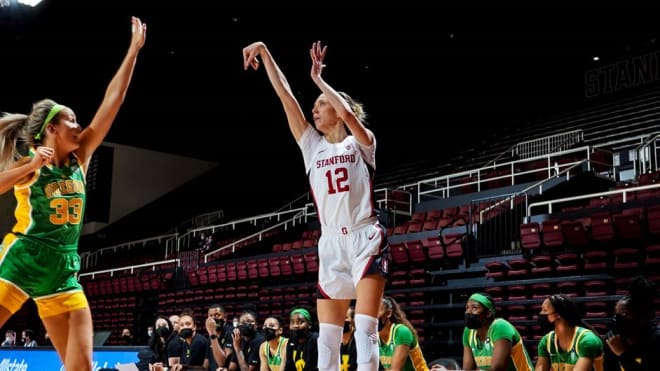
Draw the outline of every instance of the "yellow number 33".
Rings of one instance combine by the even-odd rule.
[[[82,214],[83,200],[80,198],[70,198],[72,199],[57,198],[50,201],[50,207],[54,209],[55,212],[49,217],[51,223],[57,225],[62,225],[66,223],[75,224],[79,224],[81,220]]]

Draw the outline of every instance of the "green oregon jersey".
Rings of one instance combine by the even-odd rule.
[[[33,298],[43,298],[62,293],[71,294],[82,289],[75,276],[80,268],[80,258],[77,252],[77,245],[81,230],[85,199],[85,181],[83,169],[75,156],[71,156],[65,165],[59,168],[47,165],[37,170],[29,180],[14,186],[14,191],[17,202],[15,213],[16,223],[11,232],[6,235],[0,246],[0,280],[11,283]],[[60,313],[59,308],[70,310],[71,306],[57,304],[44,309],[44,313]],[[74,309],[88,306],[83,296],[76,304]],[[23,303],[18,299],[12,305],[11,310],[18,310]],[[30,156],[35,155],[31,149]]]
[[[17,236],[23,236],[51,246],[65,245],[69,246],[77,244],[81,232],[85,202],[85,174],[76,156],[72,156],[66,164],[60,168],[49,165],[44,166],[35,172],[33,177],[24,184],[17,184],[14,188],[17,205],[15,212],[16,224],[11,231]],[[29,156],[33,156],[32,150]]]
[[[568,371],[572,370],[580,357],[584,357],[593,359],[593,370],[598,371],[603,371],[603,344],[599,336],[594,333],[590,330],[576,325],[574,335],[569,349],[565,350],[560,349],[554,331],[551,331],[542,337],[538,346],[538,356],[549,358],[550,370],[564,370]]]
[[[490,369],[492,362],[492,358],[494,351],[494,345],[498,340],[505,339],[511,342],[512,346],[508,371],[533,371],[533,365],[524,345],[522,338],[513,325],[507,321],[501,318],[496,318],[488,328],[487,337],[483,342],[478,338],[476,330],[464,328],[462,340],[463,344],[471,349],[477,368],[484,370]]]
[[[274,354],[271,355],[270,348],[268,341],[263,341],[263,348],[268,364],[268,368],[272,371],[278,371],[283,370],[282,360],[282,353],[283,347],[287,342],[287,338],[280,336],[277,348]]]
[[[403,369],[405,371],[427,371],[429,370],[416,337],[412,331],[407,326],[397,323],[391,326],[389,336],[387,342],[382,342],[379,336],[379,357],[381,365],[386,369],[391,368],[391,363],[395,350],[398,345],[408,345],[410,350],[408,357],[405,362]]]

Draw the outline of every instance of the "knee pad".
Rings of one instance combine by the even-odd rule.
[[[318,350],[318,355],[317,366],[319,370],[338,370],[340,365],[340,346],[342,339],[342,335],[343,327],[327,323],[322,323],[319,325]]]
[[[357,353],[357,363],[360,364],[378,363],[379,356],[378,352],[377,323],[378,323],[376,318],[362,314],[355,314],[355,331],[354,335]]]

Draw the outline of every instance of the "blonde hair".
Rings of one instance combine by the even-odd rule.
[[[43,141],[35,139],[35,135],[41,130],[48,113],[57,103],[50,99],[44,99],[35,102],[29,115],[12,113],[4,114],[0,119],[0,171],[6,170],[10,165],[18,160],[26,152],[29,147],[39,144]],[[57,115],[50,120],[55,122]]]
[[[354,99],[345,92],[338,92],[341,97],[346,101],[356,116],[359,120],[364,122],[367,116],[364,105],[360,102]]]
[[[18,160],[21,156],[19,149],[20,143],[26,139],[25,130],[27,127],[28,116],[23,114],[7,114],[0,118],[0,171],[4,171],[13,163]]]

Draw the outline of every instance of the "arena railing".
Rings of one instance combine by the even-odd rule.
[[[151,242],[156,242],[160,245],[164,240],[165,244],[163,254],[163,259],[166,259],[177,247],[177,240],[178,234],[174,233],[175,234],[166,234],[122,243],[90,251],[85,251],[80,253],[82,269],[90,268],[96,265],[103,255],[110,252],[115,253],[123,249],[129,250],[130,249],[137,246],[145,246]]]
[[[541,214],[552,214],[554,211],[554,207],[560,204],[575,201],[603,197],[607,197],[621,194],[622,196],[623,203],[627,203],[627,195],[631,193],[652,189],[660,189],[660,184],[650,184],[652,185],[634,186],[609,191],[592,193],[569,197],[560,198],[549,200],[531,203],[527,206],[527,210],[524,222],[530,221],[533,215],[532,210],[536,208],[546,207],[546,212]]]
[[[113,277],[116,272],[127,272],[132,275],[136,270],[143,268],[151,268],[152,271],[156,271],[159,267],[164,265],[175,264],[177,267],[180,263],[179,259],[171,259],[169,260],[164,260],[155,262],[151,262],[142,264],[119,267],[115,268],[82,273],[78,274],[78,279],[89,276],[93,280],[96,276],[101,274],[108,273],[110,277]]]
[[[288,218],[278,223],[259,230],[260,231],[245,236],[220,247],[208,253],[204,254],[204,263],[207,263],[211,257],[221,254],[225,249],[231,249],[232,253],[236,251],[237,246],[255,238],[259,241],[263,239],[265,234],[270,231],[281,228],[288,229],[289,226],[293,226],[307,222],[307,218],[310,214],[308,213],[309,207],[305,207],[297,209],[289,210],[282,212],[271,214],[264,214],[258,218],[268,218],[271,217],[276,218],[279,222],[284,216],[288,216]],[[200,229],[192,230],[180,237],[180,241],[185,239],[189,240],[191,235],[201,232],[202,229],[208,229],[206,228],[202,228]],[[234,225],[243,222],[254,222],[257,218],[247,218],[227,224],[230,225]]]
[[[559,159],[566,156],[584,154],[579,158],[586,159],[590,158],[593,147],[589,146],[582,146],[545,155],[533,157],[522,160],[516,160],[493,165],[422,180],[398,188],[405,190],[413,188],[417,196],[417,203],[422,202],[424,197],[433,198],[449,198],[462,188],[468,186],[476,186],[475,192],[480,192],[488,183],[501,180],[505,180],[512,185],[520,184],[516,180],[525,175],[536,173],[540,171],[545,171],[548,178],[559,172],[562,167],[570,166],[570,163],[558,164]],[[540,160],[545,160],[545,166],[525,170],[521,165]],[[507,170],[507,175],[487,176],[498,170]]]

